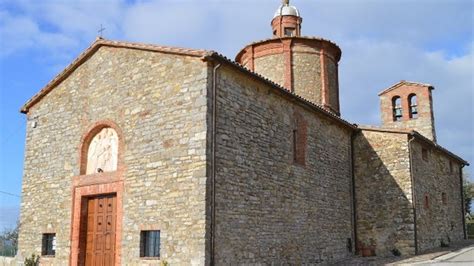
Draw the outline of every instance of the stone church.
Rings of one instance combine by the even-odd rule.
[[[340,116],[338,68],[342,50],[334,43],[326,39],[301,36],[302,17],[295,7],[284,0],[271,21],[273,37],[244,46],[233,62],[216,52],[98,39],[65,69],[25,104],[20,111],[28,117],[19,238],[19,259],[39,254],[42,265],[160,265],[310,264],[329,263],[359,255],[415,254],[465,237],[462,190],[462,168],[469,163],[439,145],[436,140],[432,99],[433,85],[402,81],[380,92],[382,126],[362,126],[347,122]]]

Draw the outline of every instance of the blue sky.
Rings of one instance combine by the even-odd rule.
[[[19,108],[93,41],[101,24],[106,28],[104,38],[165,45],[216,50],[231,58],[248,43],[271,36],[270,22],[280,0],[179,0],[133,1],[111,0],[0,0],[0,190],[20,196],[25,135],[25,116],[19,113]],[[336,42],[343,51],[339,73],[342,116],[353,123],[368,124],[379,124],[379,103],[377,93],[402,79],[433,84],[436,88],[433,95],[437,134],[439,143],[470,162],[474,162],[473,103],[474,71],[473,0],[292,0],[292,4],[298,7],[303,17],[303,35],[322,37]],[[20,202],[19,198],[0,193],[0,229],[11,226],[17,218]]]

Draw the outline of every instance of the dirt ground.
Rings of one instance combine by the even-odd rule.
[[[451,252],[459,250],[468,246],[474,245],[474,240],[473,239],[469,240],[465,240],[451,243],[450,247],[442,248],[438,248],[424,252],[422,254],[414,256],[386,257],[357,257],[345,260],[331,265],[371,265],[409,265],[413,263],[422,261],[431,260]]]

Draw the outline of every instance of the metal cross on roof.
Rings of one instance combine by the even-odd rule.
[[[103,33],[105,30],[105,29],[101,23],[100,28],[98,31],[98,32],[101,38],[102,36],[103,38]]]

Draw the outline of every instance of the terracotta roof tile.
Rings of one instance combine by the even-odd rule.
[[[138,43],[106,40],[102,38],[98,38],[61,72],[56,76],[44,87],[40,91],[24,104],[20,111],[23,113],[27,113],[29,109],[46,95],[55,87],[65,79],[76,69],[83,63],[102,46],[117,47],[150,51],[190,56],[202,57],[213,52],[204,50],[191,49],[172,47],[154,45]]]
[[[335,120],[353,129],[357,128],[352,124],[350,123],[320,106],[306,99],[287,90],[278,84],[248,69],[236,62],[214,51],[206,50],[191,49],[172,47],[129,42],[106,40],[102,38],[97,38],[88,48],[79,55],[76,59],[54,78],[49,83],[27,102],[23,106],[20,111],[23,113],[27,113],[30,108],[39,101],[61,82],[65,79],[76,69],[98,50],[102,46],[116,47],[151,51],[206,58],[212,57],[221,61],[229,64],[260,80],[261,80],[275,88],[280,92],[290,97]]]

